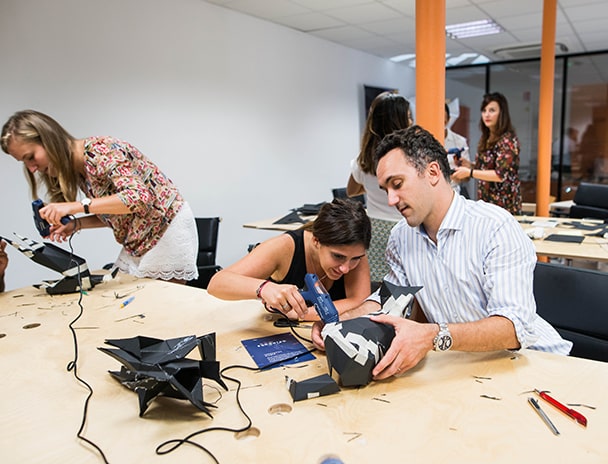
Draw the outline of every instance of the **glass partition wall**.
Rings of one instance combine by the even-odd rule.
[[[572,200],[579,182],[608,183],[608,51],[594,53],[566,55],[556,58],[555,69],[551,172],[551,191],[552,201]],[[479,137],[480,107],[483,95],[489,92],[502,92],[508,100],[511,117],[521,144],[520,175],[524,202],[535,202],[538,153],[538,115],[540,72],[540,59],[525,60],[446,68],[446,100],[459,99],[460,115],[452,129],[468,138],[472,158],[475,154]],[[476,191],[469,187],[469,192]]]

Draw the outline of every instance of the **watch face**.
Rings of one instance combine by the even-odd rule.
[[[452,340],[451,336],[447,335],[443,335],[439,337],[437,344],[437,349],[440,351],[446,351],[450,349],[452,345]]]

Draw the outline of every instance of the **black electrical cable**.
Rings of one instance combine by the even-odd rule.
[[[257,368],[241,365],[232,365],[224,368],[219,372],[222,378],[235,382],[237,386],[235,397],[239,409],[247,420],[247,425],[240,428],[218,427],[210,427],[196,431],[181,439],[174,439],[168,440],[158,445],[155,451],[158,455],[164,455],[170,453],[184,444],[189,444],[198,448],[211,457],[216,464],[220,464],[212,452],[203,446],[191,440],[194,437],[212,431],[226,431],[235,433],[244,432],[252,426],[252,422],[242,406],[239,395],[242,384],[238,379],[226,375],[225,372],[231,369],[244,369],[252,371],[263,371],[304,355],[314,352],[316,347],[306,351],[282,360]],[[83,435],[83,431],[86,424],[89,403],[93,393],[92,387],[78,375],[77,369],[78,353],[78,339],[73,325],[79,320],[83,313],[82,299],[83,293],[79,263],[72,261],[77,265],[77,278],[80,291],[78,300],[79,312],[75,319],[70,322],[69,327],[72,335],[74,347],[74,359],[68,363],[67,370],[73,372],[75,378],[88,389],[89,393],[84,403],[81,424],[76,436],[97,450],[105,464],[110,464],[102,449],[95,443]],[[73,247],[71,241],[74,233],[67,239],[71,254],[70,261],[73,255]],[[298,334],[292,325],[291,330],[295,336],[307,342],[312,342]]]
[[[87,382],[78,375],[78,339],[73,325],[79,320],[83,313],[82,299],[83,295],[82,280],[80,270],[80,264],[73,259],[73,247],[71,242],[74,234],[73,232],[68,239],[68,244],[70,248],[70,262],[77,266],[77,278],[79,289],[79,296],[78,300],[79,312],[77,316],[68,325],[73,339],[74,351],[74,359],[67,364],[67,371],[71,371],[78,382],[85,386],[89,392],[84,402],[82,420],[77,435],[79,439],[87,443],[97,450],[104,462],[108,464],[108,461],[102,449],[95,443],[83,435],[83,431],[86,424],[89,402],[93,394],[93,389]]]
[[[260,372],[271,368],[304,355],[316,351],[316,347],[306,351],[282,360],[271,363],[261,367],[254,367],[242,365],[233,365],[223,368],[220,372],[221,377],[237,383],[237,388],[235,396],[238,407],[247,420],[247,425],[241,428],[219,427],[211,427],[199,430],[190,434],[184,438],[180,439],[174,439],[168,440],[158,445],[155,451],[158,455],[162,455],[170,453],[184,444],[190,444],[200,449],[210,456],[216,464],[220,464],[218,460],[211,451],[198,443],[191,441],[193,437],[212,431],[224,431],[238,433],[248,430],[252,425],[252,421],[244,409],[241,403],[239,394],[242,386],[241,381],[233,377],[226,376],[225,372],[231,369],[243,369],[251,371],[256,371]],[[166,450],[169,445],[173,445]]]
[[[312,340],[308,339],[305,337],[299,334],[295,329],[297,326],[298,325],[291,325],[290,323],[289,327],[292,333],[298,338],[306,342],[311,343],[312,343]],[[287,317],[283,317],[288,321],[290,321]]]

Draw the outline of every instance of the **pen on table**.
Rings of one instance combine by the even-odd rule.
[[[528,397],[528,401],[529,403],[545,423],[556,436],[560,434],[558,430],[545,413],[541,408],[537,401],[533,397]]]
[[[133,301],[135,297],[133,296],[132,296],[128,298],[120,304],[120,308],[123,308],[129,304]]]
[[[533,390],[543,399],[562,412],[568,416],[573,419],[578,423],[586,427],[587,425],[587,419],[583,415],[561,403],[549,395],[545,391],[541,391],[537,389]]]

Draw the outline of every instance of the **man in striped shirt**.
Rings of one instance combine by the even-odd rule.
[[[487,351],[528,348],[568,355],[572,344],[561,338],[555,329],[537,315],[533,291],[533,273],[536,261],[535,248],[511,213],[495,205],[468,200],[454,192],[450,185],[449,167],[445,149],[430,133],[416,125],[385,137],[376,150],[377,174],[380,187],[388,193],[389,204],[397,208],[404,218],[393,228],[387,247],[387,260],[391,269],[385,280],[400,286],[423,286],[416,296],[416,309],[409,320],[389,315],[372,316],[372,320],[394,326],[396,335],[389,349],[373,370],[374,379],[382,379],[414,367],[431,350]],[[358,308],[340,317],[344,319],[370,313],[379,310],[379,296],[376,292]],[[312,337],[317,345],[322,346],[320,334],[315,327]]]

